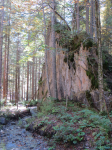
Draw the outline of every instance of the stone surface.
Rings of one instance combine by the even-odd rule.
[[[11,123],[10,121],[9,125],[8,123],[4,129],[0,130],[0,150],[5,150],[3,149],[8,150],[48,150],[47,142],[44,139],[44,138],[38,135],[35,138],[32,133],[29,132],[24,129],[22,129],[18,126],[18,122],[20,121],[16,121],[16,125],[15,123]]]
[[[5,117],[0,117],[0,124],[5,125],[6,125],[7,122]]]
[[[94,105],[98,110],[100,110],[100,106],[99,97],[99,93],[97,89],[96,91],[92,91],[91,94]]]
[[[56,41],[56,69],[57,83],[58,99],[61,100],[66,99],[67,96],[69,98],[67,99],[77,102],[82,105],[86,105],[87,107],[91,107],[90,106],[95,108],[98,110],[100,110],[99,94],[97,89],[94,89],[98,86],[95,87],[93,86],[95,81],[89,78],[90,75],[87,76],[87,71],[90,73],[89,71],[90,67],[88,64],[88,58],[90,57],[95,58],[96,63],[98,63],[98,55],[97,57],[96,52],[94,49],[88,50],[81,45],[79,49],[74,51],[70,51],[68,54],[68,58],[67,56],[67,52],[65,52],[61,46],[60,47]],[[46,66],[45,64],[43,65],[42,74],[39,82],[38,95],[38,99],[46,99],[46,97],[49,97],[47,82],[46,70]],[[52,66],[52,52],[53,51],[49,50],[47,52],[48,69],[49,83],[50,87],[51,97],[53,97],[53,83],[52,78],[53,80],[53,76],[52,71],[53,73]],[[112,96],[109,96],[105,95],[105,99],[109,112],[112,108]],[[52,48],[51,32],[48,28],[48,32],[47,45]],[[91,93],[91,99],[89,102],[88,100],[85,93],[89,90]],[[97,67],[93,69],[93,67],[92,66],[92,70],[96,69],[96,72],[93,73],[97,75]],[[59,34],[56,33],[56,37],[57,39],[59,38]],[[92,84],[91,85],[91,80],[92,80]]]
[[[75,52],[70,52],[73,53],[72,56],[73,62],[69,61],[69,63],[65,62],[64,63],[65,56],[66,58],[66,53],[63,51],[58,52],[58,48],[62,48],[57,45],[56,62],[57,81],[58,97],[59,100],[65,98],[68,94],[68,98],[71,99],[73,99],[73,94],[76,93],[83,91],[90,90],[91,86],[91,81],[87,75],[86,74],[86,70],[88,70],[88,65],[87,58],[89,55],[89,51],[83,48],[83,46],[80,47],[79,53]],[[46,75],[46,69],[44,64],[42,72],[42,76],[40,80],[38,94],[38,98],[40,99],[44,98],[49,97],[47,86]],[[51,95],[52,98],[53,96],[52,71],[52,56],[50,51],[47,52],[48,62],[48,68],[49,80]],[[48,44],[51,48],[52,44],[51,41],[50,40]]]
[[[30,110],[31,115],[33,116],[37,116],[37,106],[35,107],[31,107],[29,108]]]
[[[80,91],[82,92],[79,92],[75,94],[73,94],[73,101],[78,103],[79,105],[79,106],[83,107],[84,106],[88,106],[89,108],[90,105],[86,96],[86,92],[84,91]]]

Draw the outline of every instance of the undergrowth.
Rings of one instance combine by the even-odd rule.
[[[35,106],[37,105],[37,101],[39,100],[31,100],[29,101],[24,101],[24,105]]]
[[[68,103],[68,108],[65,107],[65,102],[60,102],[49,101],[45,102],[41,102],[41,108],[39,114],[38,112],[38,117],[40,118],[44,117],[44,120],[41,121],[41,125],[48,124],[53,124],[52,120],[50,123],[49,119],[49,115],[53,115],[56,117],[57,121],[60,121],[60,124],[55,124],[53,128],[53,129],[55,132],[55,134],[53,136],[53,143],[57,143],[61,142],[66,143],[75,144],[75,145],[80,143],[80,142],[85,140],[86,130],[85,132],[86,127],[89,131],[90,130],[93,141],[92,145],[96,150],[99,149],[103,150],[112,148],[112,144],[109,144],[112,142],[109,134],[111,132],[111,123],[107,116],[103,116],[86,108],[87,109],[84,109],[76,107],[74,103]],[[112,115],[112,111],[111,114],[109,115]]]

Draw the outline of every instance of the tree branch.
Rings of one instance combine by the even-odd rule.
[[[71,29],[65,19],[55,10],[54,10],[55,14],[59,16],[66,24],[69,30],[71,31]],[[50,5],[51,4],[48,4],[51,9],[53,9]]]

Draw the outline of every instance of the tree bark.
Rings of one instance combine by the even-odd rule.
[[[53,76],[53,80],[52,78],[53,82],[53,98],[56,99],[58,98],[57,91],[57,86],[56,71],[56,53],[55,38],[55,32],[54,28],[55,22],[55,0],[53,0],[52,5],[53,5],[52,16],[52,23],[51,21],[52,25],[52,49],[53,47],[52,54],[52,62]]]
[[[95,0],[95,4],[96,16],[96,20],[97,34],[98,42],[97,40],[98,46],[98,75],[99,89],[99,95],[100,109],[101,113],[103,111],[106,111],[106,107],[103,97],[103,67],[102,63],[103,65],[102,60],[102,56],[101,41],[101,30],[100,15],[100,11],[99,0]]]
[[[29,89],[28,91],[29,85],[29,60],[27,63],[27,90],[26,101],[28,101],[28,93]]]
[[[1,107],[1,99],[2,85],[2,52],[3,38],[3,27],[4,13],[4,0],[1,0],[2,8],[0,11],[0,21],[1,19],[0,24],[0,109]]]
[[[17,42],[17,46],[16,59],[16,72],[15,85],[15,102],[17,105],[17,110],[18,108],[18,104],[20,93],[20,72],[19,59],[20,59],[19,52],[19,33],[17,33],[18,38]]]
[[[45,15],[44,11],[43,0],[42,0],[43,14],[44,30],[44,34],[45,44],[45,66],[46,64],[45,68],[46,66],[46,71],[47,83],[49,98],[51,96],[50,89],[49,81],[48,68],[47,54],[47,45],[46,47],[47,43],[46,32],[46,24]]]
[[[7,18],[7,22],[9,22],[8,24],[7,31],[7,39],[8,37],[7,41],[8,39],[7,43],[8,41],[7,46],[7,63],[6,76],[6,98],[7,100],[8,92],[8,80],[9,66],[9,54],[10,42],[10,11],[9,13],[9,14]],[[7,2],[10,8],[10,10],[11,12],[11,4],[10,0],[7,1],[9,2]]]
[[[33,55],[33,59],[32,70],[32,98],[34,101],[34,69],[35,61],[35,57]],[[33,53],[34,55],[34,52]]]
[[[77,0],[77,31],[78,33],[80,28],[80,24],[79,11],[79,0]]]
[[[89,0],[87,0],[86,3],[86,31],[88,35],[89,33]]]
[[[5,49],[4,60],[4,65],[3,78],[3,99],[5,99],[6,99],[6,51]],[[5,104],[6,104],[6,100],[5,100]]]
[[[90,24],[90,34],[93,39],[93,32],[94,20],[93,22],[94,18],[93,13],[93,8],[94,4],[93,0],[91,0],[91,11]]]

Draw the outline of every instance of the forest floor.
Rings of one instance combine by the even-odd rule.
[[[15,113],[19,120],[15,120],[14,116],[11,116],[13,120],[6,125],[2,126],[1,130],[0,131],[0,139],[1,143],[0,146],[0,150],[31,150],[29,149],[36,150],[91,150],[106,150],[104,149],[112,150],[112,130],[111,125],[112,125],[106,114],[100,114],[94,110],[92,110],[88,108],[82,108],[78,107],[75,103],[71,102],[68,103],[68,107],[66,108],[66,104],[64,101],[60,102],[54,102],[48,101],[44,102],[38,103],[36,107],[30,107],[33,109],[30,109],[31,114],[29,114],[28,109],[21,107],[22,108],[21,113],[23,115],[20,115],[20,110],[19,113]],[[14,115],[14,109],[10,109],[13,113]],[[112,113],[111,111],[110,115],[112,118]],[[6,109],[3,111],[2,109],[2,114]],[[38,107],[38,111],[37,113],[37,109]],[[8,114],[10,114],[9,111]]]

